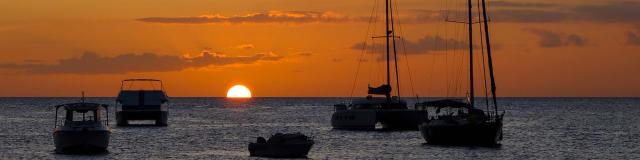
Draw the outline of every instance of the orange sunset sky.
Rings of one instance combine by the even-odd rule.
[[[128,78],[154,78],[164,80],[169,96],[224,96],[228,88],[235,84],[246,84],[256,96],[336,96],[365,95],[367,84],[377,85],[381,83],[381,60],[376,53],[363,53],[358,47],[371,36],[367,29],[374,4],[383,5],[381,0],[165,0],[105,1],[67,0],[57,1],[27,0],[0,0],[0,96],[78,96],[82,90],[90,96],[116,96],[121,80]],[[498,96],[611,96],[640,97],[640,2],[619,0],[489,0],[496,80],[498,87]],[[400,57],[400,77],[402,96],[464,96],[466,80],[463,70],[450,69],[465,62],[462,54],[432,47],[444,39],[466,43],[465,38],[455,38],[465,33],[463,25],[443,22],[442,9],[458,9],[461,0],[397,0],[397,7],[406,49]],[[360,63],[356,88],[352,87]],[[382,27],[381,20],[372,25]]]

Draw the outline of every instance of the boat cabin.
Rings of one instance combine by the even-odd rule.
[[[445,119],[466,118],[470,117],[477,118],[482,120],[486,119],[485,115],[485,111],[480,109],[474,108],[468,103],[461,99],[445,99],[443,100],[437,100],[418,103],[415,106],[416,109],[424,110],[430,119]],[[429,116],[430,109],[436,114],[432,115],[434,116]]]
[[[407,104],[405,101],[401,100],[397,97],[392,97],[391,100],[386,99],[388,98],[382,97],[378,97],[368,96],[364,99],[358,99],[353,101],[347,108],[348,109],[407,109]]]
[[[111,131],[107,126],[109,121],[108,116],[108,105],[93,103],[88,103],[83,102],[79,103],[73,103],[54,106],[56,107],[55,128],[53,134],[55,149],[56,153],[72,154],[103,153],[107,150]],[[64,109],[63,113],[64,117],[63,122],[58,122],[58,113],[60,108]],[[106,116],[106,121],[101,119],[102,115]],[[105,113],[101,113],[104,108]]]
[[[66,104],[56,106],[56,127],[58,127],[58,113],[60,108],[64,108],[64,113],[65,117],[63,123],[61,123],[63,126],[75,124],[88,124],[101,123],[101,117],[100,110],[104,108],[106,112],[108,105],[93,103],[72,103]],[[107,118],[104,122],[108,123],[108,114],[105,114]]]

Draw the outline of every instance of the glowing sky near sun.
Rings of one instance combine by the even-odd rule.
[[[251,98],[252,96],[252,94],[249,88],[243,85],[234,85],[234,86],[230,88],[227,92],[226,98]]]
[[[116,96],[120,80],[130,78],[152,78],[164,80],[170,96],[224,96],[230,84],[248,84],[262,96],[350,96],[361,51],[357,49],[367,36],[368,19],[373,7],[374,0],[260,0],[207,1],[197,0],[173,1],[168,0],[114,1],[89,1],[75,0],[55,1],[22,0],[0,2],[0,96],[76,96],[82,91],[86,91],[88,96]],[[566,1],[538,0],[490,0],[498,94],[504,96],[640,96],[640,51],[640,2],[611,0]],[[458,40],[460,27],[455,24],[443,24],[438,16],[439,10],[465,1],[421,0],[399,0],[398,4],[408,56],[408,69],[404,62],[401,67],[402,95],[439,96],[451,96],[464,94],[465,83],[457,82],[459,71],[448,70],[443,60],[456,57],[446,54],[433,45],[451,38]],[[382,67],[375,56],[364,55],[368,60],[362,64],[354,95],[366,95],[367,84],[378,85],[381,74],[376,71]]]

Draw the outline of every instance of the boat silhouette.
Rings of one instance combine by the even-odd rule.
[[[55,127],[53,134],[56,153],[73,154],[83,154],[102,153],[107,152],[111,131],[108,127],[108,105],[102,104],[84,102],[84,97],[82,102],[65,104],[55,106],[56,110]],[[58,110],[63,108],[65,117],[61,123],[58,123]],[[105,121],[102,121],[100,111],[104,111],[107,117]]]
[[[369,86],[367,93],[369,94],[367,97],[353,100],[347,104],[338,104],[334,105],[334,112],[332,115],[331,124],[334,129],[351,130],[418,130],[418,126],[424,121],[424,112],[419,110],[409,109],[407,102],[400,98],[400,85],[398,71],[398,64],[396,45],[397,36],[395,30],[393,4],[391,0],[385,0],[385,36],[376,36],[371,38],[384,38],[386,42],[385,48],[386,72],[386,83],[376,87]],[[392,96],[391,69],[391,58],[392,54],[394,59],[396,86],[396,96]],[[376,127],[379,123],[381,127]]]
[[[130,125],[129,121],[134,120],[153,120],[155,126],[167,126],[168,114],[168,105],[169,99],[164,89],[162,81],[153,79],[128,79],[121,82],[121,89],[116,100],[116,120],[118,126],[128,126]],[[151,87],[143,88],[132,88],[130,87],[136,83],[143,83],[145,82],[152,86]],[[158,88],[153,84],[158,83],[160,88]]]
[[[429,117],[429,119],[420,125],[420,132],[427,143],[431,144],[454,145],[469,145],[498,146],[503,137],[502,131],[504,111],[499,111],[496,94],[496,85],[494,75],[489,29],[485,0],[481,0],[481,4],[478,2],[478,8],[482,8],[482,19],[478,22],[473,21],[472,1],[468,0],[467,7],[467,22],[455,22],[468,24],[469,64],[469,92],[466,99],[446,99],[417,103],[416,107],[422,108],[429,113],[435,114]],[[483,55],[486,47],[486,61],[482,67],[488,67],[490,83],[490,90],[491,94],[486,96],[486,110],[479,109],[475,104],[474,69],[474,56],[473,25],[478,24],[482,25],[483,30],[481,36],[485,37],[482,48]],[[485,78],[485,86],[486,84],[486,76],[482,76]],[[490,101],[487,96],[490,96]]]
[[[258,137],[256,143],[250,143],[248,147],[250,152],[250,156],[260,157],[283,158],[306,158],[309,151],[314,144],[314,140],[307,136],[300,133],[276,133],[267,140],[262,137]]]

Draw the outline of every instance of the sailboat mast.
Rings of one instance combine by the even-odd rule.
[[[470,106],[474,108],[474,95],[475,97],[474,91],[474,87],[473,58],[473,31],[472,10],[472,0],[468,0],[468,22],[469,50],[469,96]]]
[[[493,98],[494,108],[497,117],[498,111],[497,99],[496,94],[496,86],[494,76],[493,66],[492,57],[492,53],[490,39],[489,29],[486,6],[485,0],[482,0],[482,5],[484,24],[485,38],[487,50],[488,63],[490,75],[492,98]]]
[[[397,50],[396,43],[395,28],[394,19],[393,2],[390,3],[391,12],[390,10],[391,29],[391,33],[393,48],[394,62],[396,81],[396,88],[397,96],[400,97],[400,90],[398,66]]]
[[[391,86],[390,74],[390,42],[389,37],[391,32],[389,29],[390,25],[389,24],[389,1],[391,0],[385,0],[385,9],[386,15],[385,13],[386,24],[386,28],[385,32],[386,36],[386,60],[387,78],[387,85],[390,86]],[[388,100],[390,100],[390,94],[391,94],[390,92],[385,94]]]

